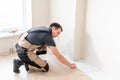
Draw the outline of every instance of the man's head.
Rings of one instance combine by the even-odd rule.
[[[52,31],[52,36],[53,38],[58,36],[63,30],[60,24],[55,22],[53,23],[52,24],[51,22],[50,27]]]

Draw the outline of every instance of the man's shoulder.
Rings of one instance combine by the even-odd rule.
[[[45,26],[34,26],[36,27],[32,27],[31,30],[47,30],[49,29]]]
[[[35,27],[34,27],[27,31],[28,33],[35,32],[49,32],[49,29],[47,27],[43,26],[37,26]]]

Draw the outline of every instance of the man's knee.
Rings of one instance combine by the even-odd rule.
[[[45,69],[41,72],[48,72],[49,68],[49,66],[47,62],[45,67],[42,67]]]

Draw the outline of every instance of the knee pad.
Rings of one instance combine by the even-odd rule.
[[[44,68],[43,66],[42,72],[48,72],[49,68],[48,62]]]
[[[36,51],[36,55],[40,55],[45,54],[48,52],[46,51]]]
[[[49,69],[49,67],[48,62],[44,68],[46,71],[46,73]]]

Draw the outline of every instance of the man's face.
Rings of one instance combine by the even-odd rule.
[[[58,36],[62,31],[61,32],[61,28],[57,29],[54,27],[50,28],[52,29],[52,37],[54,38]]]

